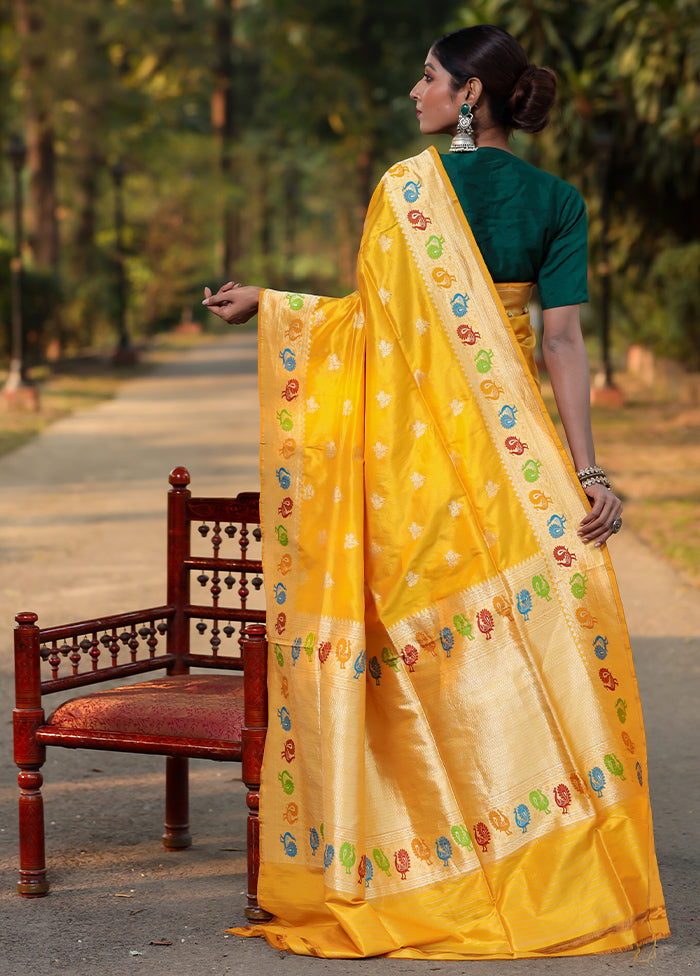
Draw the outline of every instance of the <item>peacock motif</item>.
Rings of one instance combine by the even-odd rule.
[[[473,845],[470,833],[469,832],[464,824],[458,824],[452,826],[450,831],[453,839],[458,846],[465,847],[469,850],[473,850]]]
[[[356,858],[355,846],[346,841],[341,846],[339,853],[339,861],[345,868],[347,874],[351,874],[351,869],[355,862]]]
[[[473,826],[473,834],[475,841],[482,847],[482,852],[486,853],[491,839],[491,834],[486,824],[481,821]]]
[[[447,867],[449,860],[452,856],[452,847],[447,837],[441,836],[435,841],[437,855],[440,860],[442,860],[444,866]]]
[[[598,673],[602,683],[608,690],[614,691],[620,682],[612,674],[607,668],[601,668]]]
[[[376,686],[380,686],[381,672],[382,672],[381,665],[375,654],[370,660],[368,666],[368,670],[371,677],[375,680]]]
[[[425,862],[430,865],[432,864],[430,850],[427,844],[420,837],[415,837],[412,841],[411,845],[414,855],[420,860]]]
[[[624,772],[624,768],[622,763],[616,754],[609,753],[604,756],[604,762],[606,767],[611,775],[620,778],[623,782],[626,778]]]
[[[406,875],[410,868],[410,857],[407,851],[403,847],[394,853],[394,862],[396,870],[400,875],[402,880],[406,880]]]
[[[297,853],[297,847],[295,839],[289,831],[284,833],[286,834],[280,835],[280,840],[283,846],[285,854],[290,857],[295,857]]]
[[[401,652],[401,656],[411,673],[414,673],[414,666],[418,659],[418,650],[413,644],[407,644]]]
[[[511,826],[509,818],[499,809],[490,810],[488,817],[490,822],[495,829],[509,836],[511,835]]]
[[[559,784],[554,789],[554,797],[556,805],[562,810],[562,814],[568,814],[568,808],[572,801],[571,792],[565,784]]]
[[[551,813],[549,806],[549,800],[543,791],[537,789],[530,792],[529,797],[530,803],[535,809],[548,815]]]
[[[377,867],[381,871],[386,874],[387,878],[391,876],[390,869],[390,863],[385,853],[381,849],[377,848],[372,851],[372,856]]]
[[[598,798],[601,798],[606,784],[605,775],[600,767],[596,766],[588,772],[588,776],[591,787],[597,794]]]
[[[486,640],[490,640],[491,638],[494,627],[494,620],[492,615],[488,609],[484,608],[477,613],[477,624],[478,628],[485,636]]]
[[[520,804],[514,808],[514,818],[517,825],[521,830],[523,834],[526,833],[529,824],[531,820],[529,809],[526,804]]]

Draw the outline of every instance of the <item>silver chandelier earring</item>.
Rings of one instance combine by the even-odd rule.
[[[466,101],[461,108],[457,126],[457,132],[454,137],[450,148],[450,152],[469,152],[478,150],[473,135],[473,115],[471,105]]]

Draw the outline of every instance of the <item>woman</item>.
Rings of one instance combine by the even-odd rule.
[[[537,131],[546,124],[556,85],[551,71],[530,66],[518,43],[498,27],[484,26],[449,34],[430,47],[423,77],[412,90],[422,133],[453,133],[452,152],[441,158],[433,149],[391,167],[370,204],[358,262],[358,292],[338,300],[227,285],[204,303],[229,323],[245,322],[259,307],[262,420],[262,502],[270,659],[270,717],[261,800],[260,904],[275,916],[268,925],[246,930],[290,951],[327,956],[526,957],[614,951],[668,935],[653,846],[642,721],[627,634],[604,542],[621,527],[621,504],[595,460],[590,424],[588,368],[579,326],[578,303],[586,299],[585,211],[576,190],[518,160],[508,148],[511,130]],[[539,393],[526,301],[536,280],[544,310],[544,353],[574,465],[557,439]]]

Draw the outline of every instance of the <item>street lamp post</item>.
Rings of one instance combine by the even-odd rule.
[[[124,227],[123,182],[125,171],[121,160],[117,160],[111,168],[111,173],[114,185],[114,214],[117,281],[118,345],[114,355],[114,362],[121,365],[128,365],[134,363],[137,357],[129,338],[126,320],[127,314],[127,283],[123,233]]]
[[[23,217],[22,172],[26,160],[27,150],[25,144],[19,136],[13,135],[7,151],[13,170],[14,228],[14,248],[10,266],[11,270],[12,346],[10,369],[3,391],[3,399],[12,406],[37,408],[38,404],[36,389],[27,375],[25,360],[25,346],[23,312],[23,268],[22,263]]]

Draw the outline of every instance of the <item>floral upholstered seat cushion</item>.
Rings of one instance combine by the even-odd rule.
[[[243,679],[241,675],[200,674],[166,677],[96,692],[68,701],[58,707],[49,718],[47,724],[56,728],[134,734],[185,737],[192,739],[219,739],[234,742],[240,741],[243,721]]]

